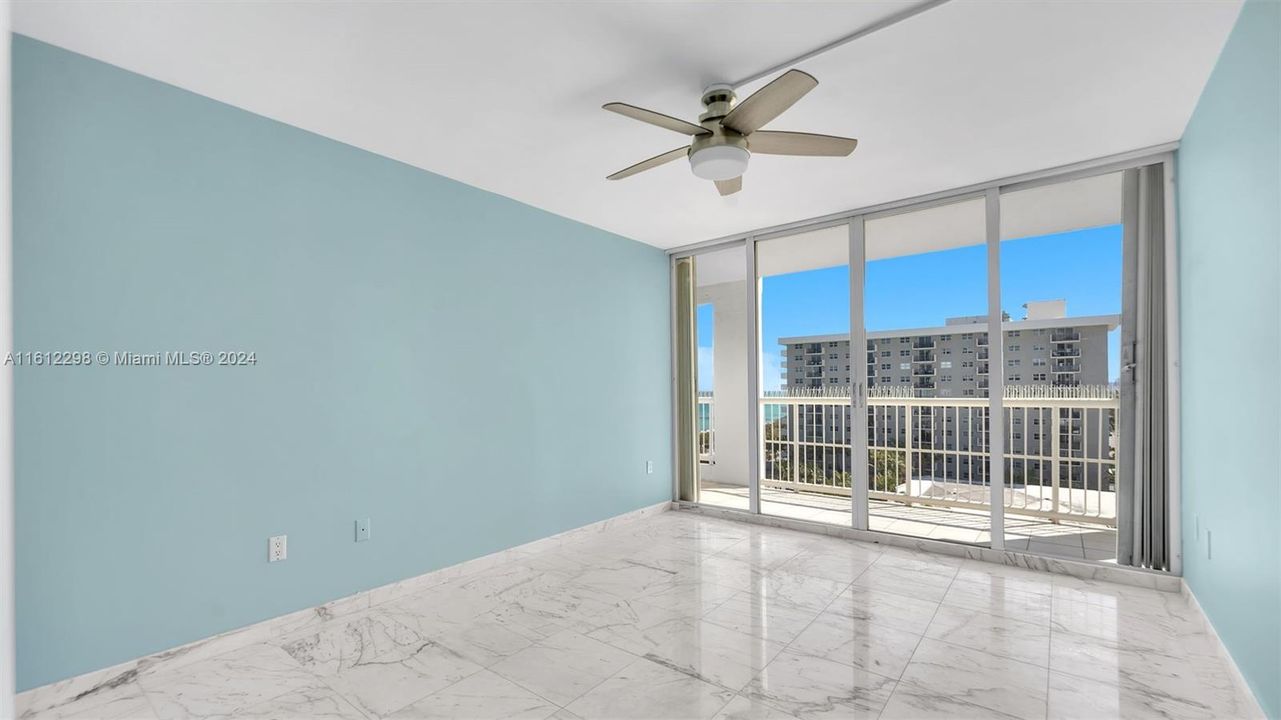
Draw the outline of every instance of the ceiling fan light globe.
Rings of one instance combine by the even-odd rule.
[[[692,170],[697,177],[708,180],[719,181],[729,180],[741,176],[747,169],[750,153],[744,148],[728,145],[719,145],[700,149],[690,154],[689,158]]]

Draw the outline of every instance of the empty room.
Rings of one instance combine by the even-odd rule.
[[[1,5],[0,199],[0,720],[547,718],[552,720],[1281,719],[1281,0],[885,0],[847,1],[8,0]]]

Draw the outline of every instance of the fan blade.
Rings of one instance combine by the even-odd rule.
[[[807,73],[793,69],[774,80],[737,105],[722,120],[722,125],[745,135],[756,131],[790,107],[818,84],[817,80]]]
[[[689,146],[684,146],[640,162],[608,176],[607,180],[619,180],[659,166],[688,154]]]
[[[711,134],[708,130],[698,125],[667,115],[624,103],[612,102],[601,106],[606,110],[637,120],[680,133],[693,136]]]
[[[837,157],[851,155],[858,143],[857,139],[809,133],[778,131],[757,131],[748,136],[748,147],[750,152],[764,154],[808,156],[826,156]]]
[[[720,181],[715,181],[715,185],[721,196],[727,196],[739,192],[742,188],[742,176],[728,180]]]

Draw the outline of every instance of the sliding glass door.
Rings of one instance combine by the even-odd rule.
[[[851,429],[851,389],[860,354],[851,348],[849,234],[843,225],[757,242],[755,268],[758,279],[760,383],[758,396],[760,513],[843,526],[851,525],[852,434]]]
[[[1122,172],[1108,174],[1005,192],[1001,197],[1001,294],[1004,315],[1009,318],[1002,338],[1006,392],[1004,416],[1006,499],[1005,548],[1079,560],[1116,561],[1118,450],[1121,404],[1120,386],[1123,282]]]
[[[988,376],[988,281],[984,198],[980,197],[865,219],[864,313],[868,427],[866,435],[869,529],[926,538],[986,545],[990,539]]]
[[[680,430],[686,455],[678,465],[682,479],[681,499],[738,510],[750,509],[749,382],[749,293],[745,245],[740,245],[697,254],[679,261],[676,279],[678,354],[678,416],[686,418]]]
[[[1163,463],[1170,428],[1165,391],[1167,265],[1162,164],[1031,180],[829,221],[800,232],[780,233],[685,257],[687,289],[676,292],[679,348],[685,348],[676,383],[689,470],[681,499],[782,518],[1089,561],[1169,567],[1171,495]]]

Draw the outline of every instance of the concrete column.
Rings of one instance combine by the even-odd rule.
[[[713,308],[713,397],[715,444],[715,465],[703,466],[702,478],[719,483],[748,486],[748,457],[751,450],[748,446],[748,389],[747,366],[748,353],[755,351],[747,332],[747,313],[744,303],[746,288],[742,280],[701,287],[698,294],[700,303],[711,303]]]

